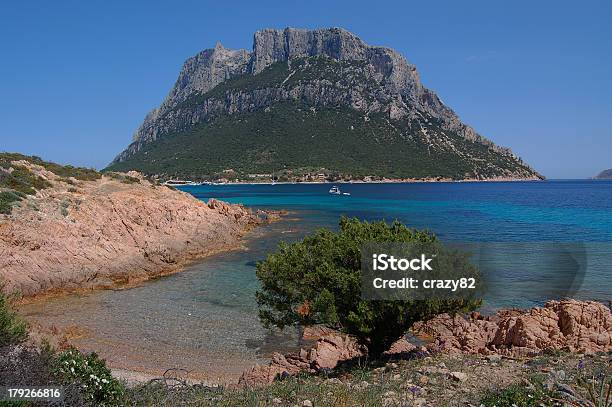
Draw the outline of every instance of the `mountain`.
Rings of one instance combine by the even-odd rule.
[[[396,178],[493,179],[499,178],[530,179],[544,178],[507,149],[497,146],[467,125],[431,91],[421,84],[416,68],[397,52],[389,48],[369,45],[348,31],[338,28],[310,30],[288,28],[283,30],[266,29],[255,33],[253,51],[225,49],[219,42],[213,49],[204,50],[186,61],[173,88],[160,106],[149,113],[134,135],[133,141],[107,168],[116,171],[137,170],[164,178],[175,177],[194,179],[253,179],[277,176],[295,180],[312,180],[314,176],[330,179]]]
[[[607,169],[598,174],[595,178],[594,176],[595,179],[612,179],[612,169]]]

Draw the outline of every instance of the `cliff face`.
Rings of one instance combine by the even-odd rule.
[[[538,174],[515,157],[510,150],[496,146],[463,123],[452,110],[443,104],[436,94],[422,85],[416,68],[397,52],[389,48],[369,45],[348,31],[339,28],[310,30],[289,28],[282,30],[266,29],[255,33],[252,52],[226,49],[219,44],[213,49],[206,50],[186,61],[177,81],[162,105],[150,113],[136,132],[133,143],[115,159],[114,164],[130,160],[136,154],[161,137],[171,137],[199,125],[211,122],[222,116],[266,111],[281,102],[297,103],[316,109],[327,109],[342,106],[358,112],[366,121],[378,115],[395,127],[420,127],[418,142],[439,149],[448,142],[447,132],[469,142],[473,142],[514,162],[517,171],[497,171],[496,176],[527,178],[537,178]],[[436,131],[424,130],[432,120],[436,122]],[[313,166],[326,166],[325,162],[312,162]],[[450,149],[461,149],[455,142]],[[448,176],[440,172],[430,176]],[[478,178],[478,169],[471,175]]]
[[[10,214],[0,215],[0,278],[5,284],[5,291],[20,293],[27,296],[43,293],[107,287],[117,284],[132,283],[175,271],[187,261],[207,254],[237,246],[242,235],[261,220],[247,209],[213,200],[206,204],[185,193],[151,183],[135,174],[131,177],[117,174],[100,176],[96,179],[80,180],[73,177],[61,177],[39,165],[24,160],[11,162],[12,171],[27,171],[45,181],[45,188],[23,198]]]

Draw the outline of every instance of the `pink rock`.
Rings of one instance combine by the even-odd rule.
[[[609,308],[602,303],[590,301],[563,300],[547,302],[544,307],[537,307],[521,313],[515,311],[500,311],[494,316],[476,319],[457,316],[453,318],[447,315],[441,315],[423,324],[419,324],[418,328],[432,336],[435,340],[427,347],[448,353],[499,353],[513,356],[534,355],[546,349],[571,349],[589,353],[612,350],[612,316]]]
[[[6,292],[20,291],[25,297],[48,292],[58,292],[107,287],[117,284],[134,283],[178,270],[187,262],[210,253],[236,247],[241,236],[260,221],[258,217],[242,206],[229,204],[212,199],[206,204],[188,194],[162,186],[156,186],[136,174],[131,174],[141,181],[127,184],[108,176],[94,181],[72,181],[73,185],[63,182],[58,176],[42,167],[24,161],[19,163],[52,182],[53,187],[39,191],[35,197],[29,197],[9,215],[0,215],[0,279],[6,283]]]
[[[308,350],[301,349],[299,352],[286,355],[274,354],[270,363],[266,365],[257,365],[243,373],[239,380],[239,385],[250,386],[258,386],[270,383],[277,377],[284,374],[289,375],[294,375],[301,371],[310,372],[315,372],[322,369],[332,369],[336,367],[338,362],[355,358],[364,355],[365,349],[357,343],[355,339],[349,336],[332,332],[318,340],[312,348]]]

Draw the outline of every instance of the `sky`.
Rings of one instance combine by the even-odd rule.
[[[220,41],[225,47],[251,49],[253,33],[260,28],[294,28],[344,27],[368,43],[394,48],[416,65],[424,85],[435,91],[465,122],[496,143],[508,147],[548,178],[587,178],[612,165],[612,2],[606,1],[456,1],[343,1],[339,0],[279,1],[95,1],[5,1],[0,6],[0,151],[15,151],[39,156],[60,163],[102,168],[131,142],[132,135],[148,111],[160,104],[174,83],[185,59]]]

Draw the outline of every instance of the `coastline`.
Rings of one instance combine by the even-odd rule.
[[[104,175],[94,180],[67,179],[28,161],[21,161],[14,164],[22,166],[46,181],[48,186],[29,196],[9,214],[0,215],[0,277],[4,283],[3,292],[20,295],[23,301],[97,289],[124,288],[177,272],[192,262],[213,254],[239,248],[245,235],[258,226],[278,219],[280,212],[253,211],[241,205],[230,204],[213,199],[203,202],[184,192],[151,183],[139,174],[132,174],[130,180]]]
[[[182,185],[175,185],[175,187],[194,186],[207,185],[212,186],[235,185],[308,185],[328,184],[330,185],[337,184],[404,184],[427,183],[466,183],[511,182],[529,182],[546,181],[546,179],[536,177],[530,178],[511,178],[499,177],[501,178],[477,179],[464,179],[460,180],[446,179],[389,179],[365,181],[361,180],[320,181],[292,182],[288,181],[268,182],[252,181],[254,182],[244,181],[232,181],[224,182],[198,183]]]
[[[94,279],[92,281],[93,285],[87,287],[59,288],[49,290],[18,298],[14,303],[18,308],[20,305],[31,304],[37,302],[43,302],[46,300],[72,294],[82,294],[98,290],[114,290],[119,291],[137,287],[149,281],[182,272],[185,268],[205,258],[219,254],[243,249],[243,240],[253,229],[247,231],[232,244],[195,253],[183,253],[180,260],[173,265],[150,272],[146,275],[136,275],[132,277],[124,278],[119,278],[110,282],[106,281],[101,281],[97,285]]]
[[[136,364],[132,365],[119,360],[119,363],[109,363],[113,370],[118,372],[117,374],[129,381],[131,380],[134,383],[141,380],[147,380],[156,377],[161,377],[164,372],[160,370],[158,371],[151,369],[142,369],[140,365]],[[215,379],[217,369],[194,369],[187,378],[196,383],[203,383],[206,385],[214,385],[220,382],[227,383],[231,382],[237,378],[235,374],[231,376],[226,376],[228,379]],[[219,368],[223,368],[232,364],[235,358],[228,355],[226,360],[218,364]],[[191,352],[191,357],[195,358],[206,359],[206,357]],[[159,366],[165,366],[172,367],[175,365],[169,364],[159,363]],[[95,345],[84,349],[88,351],[95,349]],[[250,234],[247,238],[257,238],[256,235]],[[236,338],[228,337],[228,340]],[[210,375],[204,376],[205,372]],[[255,230],[264,230],[259,228]],[[188,357],[183,360],[189,360]],[[223,376],[222,372],[219,376]],[[119,294],[124,296],[124,293]]]

